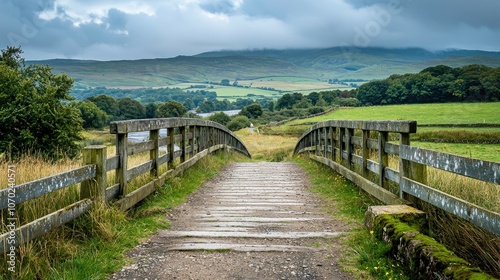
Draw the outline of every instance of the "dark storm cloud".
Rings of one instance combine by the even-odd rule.
[[[117,59],[159,57],[194,54],[205,51],[225,49],[325,47],[343,45],[395,47],[420,47],[432,49],[458,48],[500,50],[500,22],[496,14],[500,9],[500,1],[494,0],[464,1],[442,0],[438,1],[406,0],[198,0],[103,1],[63,0],[50,1],[8,0],[0,2],[0,44],[3,48],[8,45],[22,45],[27,58],[65,57],[93,59]]]

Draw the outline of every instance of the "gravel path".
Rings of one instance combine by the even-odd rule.
[[[160,230],[147,241],[130,252],[131,263],[113,275],[110,279],[285,279],[352,279],[349,275],[339,270],[337,263],[342,254],[342,247],[339,240],[348,229],[346,225],[326,215],[319,199],[307,191],[309,184],[307,177],[299,167],[292,163],[235,163],[226,168],[218,177],[208,182],[184,204],[166,215],[173,225],[170,230]]]

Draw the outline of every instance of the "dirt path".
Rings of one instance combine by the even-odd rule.
[[[318,199],[307,191],[309,184],[307,177],[299,167],[292,163],[236,163],[231,165],[218,177],[208,182],[184,204],[167,216],[171,221],[173,227],[169,230],[161,230],[145,243],[132,250],[129,255],[133,260],[132,264],[115,273],[110,279],[288,279],[350,279],[351,277],[338,269],[337,262],[341,254],[339,236],[348,229],[346,225],[327,216]]]

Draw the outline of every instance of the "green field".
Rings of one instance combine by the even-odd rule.
[[[401,105],[381,106],[350,108],[344,108],[325,115],[312,118],[293,121],[288,125],[298,124],[306,122],[319,122],[330,119],[351,120],[415,120],[420,124],[462,124],[493,123],[500,124],[500,102],[492,103],[451,103],[429,104]]]
[[[265,97],[277,100],[284,94],[288,92],[299,92],[304,94],[308,94],[314,91],[322,91],[339,89],[343,90],[352,88],[342,85],[330,84],[312,79],[301,77],[282,76],[276,77],[273,76],[254,80],[239,80],[238,83],[241,87],[214,85],[203,83],[182,83],[172,86],[187,90],[197,90],[197,88],[191,88],[191,86],[207,86],[207,88],[198,88],[216,92],[219,100],[227,99],[230,101],[234,101],[238,98],[245,98],[249,97],[254,98]],[[273,88],[274,90],[261,89],[263,88]]]
[[[489,123],[500,124],[500,102],[493,103],[460,103],[380,106],[352,108],[342,108],[326,115],[312,118],[296,120],[281,126],[272,128],[267,132],[271,134],[288,134],[297,136],[301,134],[314,123],[332,119],[347,120],[416,120],[418,124],[472,124]],[[412,141],[412,145],[453,154],[492,161],[500,162],[500,144],[443,143]],[[446,127],[418,127],[415,139],[426,133],[436,132],[438,138],[450,138],[464,136],[473,140],[500,139],[500,128]]]

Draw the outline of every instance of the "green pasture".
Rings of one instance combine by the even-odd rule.
[[[500,123],[500,102],[495,102],[491,103],[450,103],[428,104],[396,105],[349,108],[342,108],[325,115],[312,118],[298,120],[288,123],[288,125],[294,125],[309,122],[319,122],[332,119],[347,120],[415,120],[420,124],[465,124],[488,123]]]

